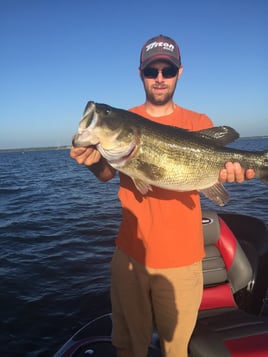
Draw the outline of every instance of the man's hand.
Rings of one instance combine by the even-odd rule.
[[[253,179],[255,175],[255,173],[253,169],[249,169],[244,172],[244,171],[239,163],[235,162],[236,163],[228,162],[225,164],[225,168],[220,171],[219,180],[220,182],[224,183],[226,182],[231,183],[236,182],[240,183],[244,181],[246,178],[246,180]]]
[[[91,146],[92,147],[83,148],[85,147],[80,147],[76,148],[72,147],[70,151],[70,157],[74,159],[79,164],[83,164],[87,166],[90,166],[100,161],[101,157],[101,155],[95,147]]]
[[[101,181],[105,182],[109,180],[115,176],[115,169],[113,169],[101,155],[95,147],[91,146],[86,148],[82,147],[76,148],[72,147],[70,151],[70,157],[74,159],[78,164],[82,164],[86,165],[91,172]]]

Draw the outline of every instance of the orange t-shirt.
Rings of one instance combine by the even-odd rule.
[[[120,187],[118,195],[122,206],[122,221],[116,241],[116,245],[125,253],[144,265],[153,268],[169,268],[189,265],[202,259],[204,255],[202,223],[200,197],[198,191],[184,192],[179,192],[160,188],[153,186],[153,190],[146,195],[142,195],[136,188],[131,178],[121,173],[120,174]],[[152,117],[145,111],[144,104],[129,110],[153,121],[164,124],[171,125],[195,131],[212,127],[212,122],[206,115],[197,113],[177,106],[172,114],[160,117]]]

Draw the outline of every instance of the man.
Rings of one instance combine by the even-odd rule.
[[[130,178],[120,173],[120,183],[119,196],[122,206],[122,221],[116,241],[116,247],[111,266],[111,293],[113,320],[113,343],[116,348],[118,357],[146,357],[154,324],[159,335],[163,356],[172,357],[186,357],[188,344],[195,324],[202,296],[203,282],[201,262],[204,254],[202,231],[200,197],[197,191],[187,192],[175,192],[155,187],[145,197],[138,192]],[[145,89],[146,99],[144,104],[130,110],[156,122],[193,130],[199,130],[211,127],[212,123],[208,117],[183,108],[174,103],[173,97],[177,83],[183,71],[179,49],[175,41],[166,36],[160,35],[147,41],[141,50],[139,73]],[[115,171],[93,146],[89,148],[71,148],[71,156],[80,164],[85,164],[102,181],[107,181],[115,175]],[[245,174],[238,163],[227,163],[218,175],[221,182],[242,182]],[[249,169],[246,174],[247,179],[254,177],[254,172]]]

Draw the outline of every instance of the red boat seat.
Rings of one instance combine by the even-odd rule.
[[[189,345],[189,356],[200,357],[223,357],[232,356],[237,357],[244,356],[261,357],[268,356],[268,324],[263,317],[250,314],[239,308],[234,298],[234,294],[244,288],[253,283],[254,273],[251,264],[233,233],[222,219],[215,212],[207,211],[203,211],[203,224],[206,256],[203,260],[204,288],[202,301],[196,326]]]

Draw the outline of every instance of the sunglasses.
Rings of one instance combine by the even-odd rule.
[[[165,78],[172,78],[176,76],[178,72],[178,68],[174,66],[167,66],[169,67],[165,67],[161,70],[158,69],[153,67],[147,67],[142,70],[144,77],[154,79],[158,77],[159,72],[161,72],[162,76]]]

